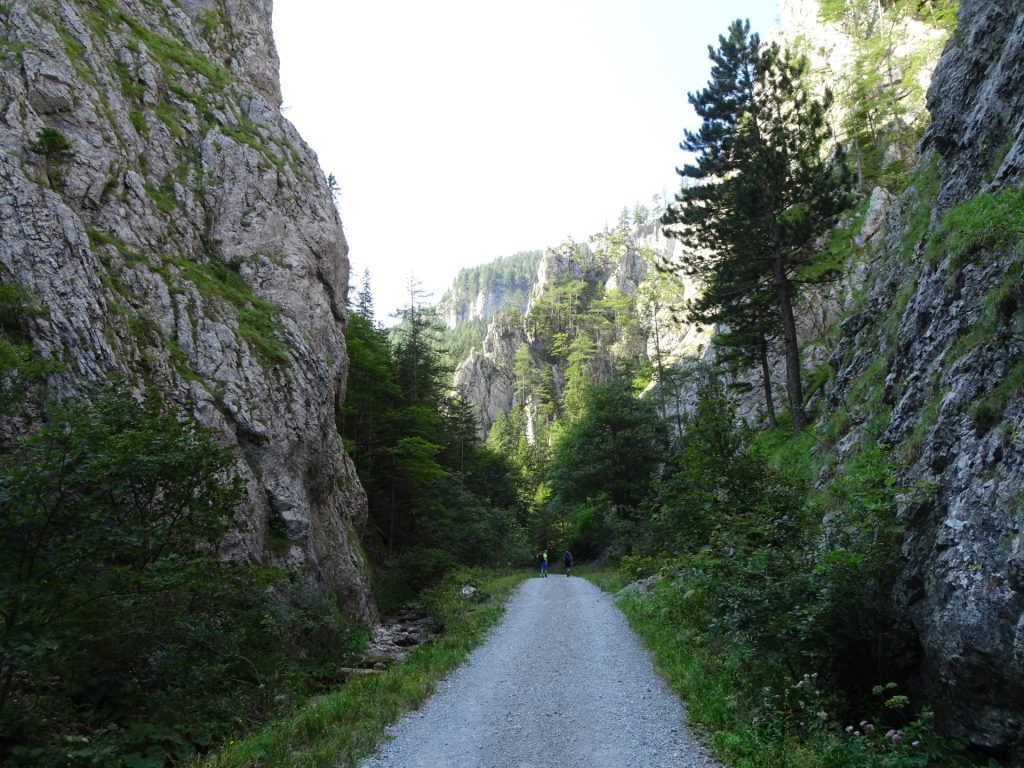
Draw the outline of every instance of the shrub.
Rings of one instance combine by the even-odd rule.
[[[225,476],[234,459],[232,448],[218,445],[212,432],[183,421],[150,390],[139,400],[122,388],[99,389],[83,400],[52,408],[47,425],[17,447],[0,467],[0,687],[0,764],[7,768],[49,765],[156,767],[185,759],[247,722],[261,721],[294,696],[316,687],[336,659],[358,646],[366,631],[342,619],[328,597],[288,583],[283,572],[218,561],[217,548],[242,493],[241,484]]]

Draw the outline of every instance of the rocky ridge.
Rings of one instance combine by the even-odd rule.
[[[642,318],[640,336],[624,339],[611,337],[598,339],[594,367],[603,369],[610,376],[616,360],[634,359],[646,356],[654,365],[658,362],[667,367],[702,354],[710,337],[710,330],[679,322],[677,309],[684,296],[693,287],[663,281],[654,266],[659,259],[671,259],[679,242],[666,237],[657,222],[648,222],[621,233],[600,233],[590,238],[583,258],[579,246],[570,241],[546,250],[538,266],[524,316],[498,316],[490,322],[480,351],[475,350],[455,371],[455,387],[475,405],[483,436],[500,415],[507,414],[512,408],[515,389],[515,359],[517,351],[526,346],[543,358],[547,353],[543,342],[532,329],[531,312],[548,292],[566,281],[579,281],[607,292],[616,291],[636,301],[636,311]],[[552,371],[556,399],[560,397],[564,383],[564,372],[554,363]],[[527,403],[528,433],[532,436],[536,405]]]
[[[366,498],[335,428],[334,413],[344,394],[347,359],[343,334],[348,275],[347,247],[330,191],[313,153],[280,112],[281,97],[271,25],[271,0],[182,0],[181,4],[125,0],[45,0],[0,5],[5,34],[0,49],[0,282],[18,284],[39,298],[47,313],[27,323],[35,354],[67,364],[49,379],[47,397],[73,397],[84,381],[120,377],[155,384],[184,409],[238,447],[236,471],[246,481],[247,501],[223,547],[223,556],[276,562],[339,594],[350,614],[371,620],[375,613],[356,536],[366,517]],[[0,426],[5,441],[25,427],[12,421]]]

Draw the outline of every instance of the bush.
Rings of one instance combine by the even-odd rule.
[[[150,390],[139,401],[126,390],[108,387],[78,402],[52,408],[46,425],[7,456],[0,470],[0,617],[0,763],[3,767],[50,765],[95,766],[160,766],[189,757],[246,723],[261,721],[291,698],[312,689],[338,659],[365,640],[365,631],[342,619],[329,598],[288,582],[285,574],[270,569],[219,562],[216,549],[241,498],[241,485],[225,474],[233,461],[233,449],[216,444],[213,433],[183,421]]]

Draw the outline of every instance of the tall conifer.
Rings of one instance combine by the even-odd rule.
[[[755,325],[766,318],[751,308],[768,290],[773,294],[786,357],[787,393],[797,432],[806,425],[800,370],[800,359],[793,305],[799,285],[798,270],[815,259],[812,242],[829,229],[848,202],[849,172],[839,147],[828,157],[825,148],[831,136],[824,117],[831,95],[820,101],[812,98],[802,84],[808,63],[782,50],[778,44],[762,45],[758,35],[750,33],[749,23],[737,19],[709,52],[713,65],[708,87],[688,98],[703,122],[697,133],[686,131],[681,148],[696,155],[695,163],[678,170],[681,176],[696,183],[684,187],[661,222],[674,227],[666,231],[686,245],[681,270],[706,285],[704,317],[727,325],[752,339],[763,339],[770,328]]]

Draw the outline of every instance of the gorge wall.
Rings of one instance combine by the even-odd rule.
[[[366,517],[366,498],[336,430],[335,411],[343,397],[347,363],[344,335],[348,272],[347,247],[331,194],[314,154],[280,113],[278,62],[271,31],[271,1],[42,0],[0,4],[5,37],[0,47],[0,282],[20,286],[39,299],[46,312],[24,322],[35,354],[65,364],[48,382],[45,397],[68,398],[81,391],[83,382],[122,377],[137,385],[150,383],[238,448],[236,471],[247,483],[247,501],[237,515],[237,529],[223,544],[223,556],[268,561],[293,569],[318,586],[337,591],[348,613],[369,620],[375,613],[356,536]],[[0,430],[6,442],[25,432],[27,423],[9,419]]]
[[[906,486],[929,489],[924,498],[904,504],[900,515],[907,530],[893,610],[899,621],[890,658],[897,667],[912,672],[915,689],[935,704],[945,729],[976,745],[1019,755],[1024,747],[1024,555],[1021,533],[1024,522],[1024,274],[1024,193],[1024,10],[1015,0],[963,0],[959,25],[940,60],[927,98],[932,121],[921,145],[922,155],[908,189],[891,211],[883,243],[870,262],[863,301],[843,324],[843,332],[831,359],[835,372],[822,422],[839,419],[846,426],[837,445],[838,461],[860,441],[875,440],[891,447]]]

